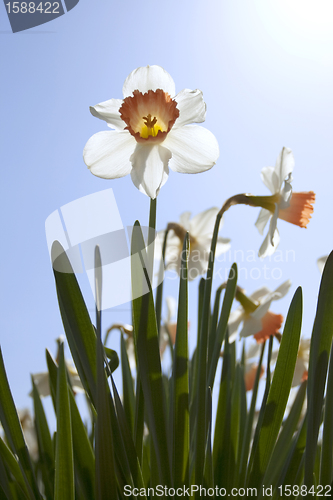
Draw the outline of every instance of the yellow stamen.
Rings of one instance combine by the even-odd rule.
[[[157,123],[158,121],[156,117],[156,115],[152,120],[152,117],[150,113],[147,116],[142,118],[144,122],[144,126],[141,129],[140,136],[143,138],[148,138],[149,136],[156,137],[158,133],[158,132],[163,130],[161,126]]]
[[[152,119],[151,114],[149,114],[145,117],[143,117],[144,122],[145,120],[145,126],[146,124],[147,128],[153,128],[154,126],[157,122],[157,118],[155,116],[152,121]]]

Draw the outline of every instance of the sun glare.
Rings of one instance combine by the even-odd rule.
[[[265,28],[273,39],[285,50],[290,53],[301,57],[315,60],[330,65],[333,61],[333,0],[255,0],[256,9]]]

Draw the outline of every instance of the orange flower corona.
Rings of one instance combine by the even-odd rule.
[[[126,129],[135,137],[136,141],[142,143],[151,142],[162,143],[171,129],[179,115],[179,111],[177,107],[177,102],[171,98],[169,94],[158,88],[156,91],[150,90],[146,93],[142,93],[138,90],[134,90],[133,95],[124,99],[123,103],[119,110],[120,115],[122,119],[127,125]]]
[[[278,314],[273,313],[269,311],[261,318],[262,326],[262,330],[255,334],[254,337],[258,343],[262,343],[267,340],[268,340],[270,336],[275,335],[279,332],[283,322],[283,316]]]
[[[309,222],[313,211],[313,205],[315,201],[315,193],[312,191],[308,192],[293,192],[290,201],[290,206],[284,209],[280,209],[278,217],[281,219],[293,224],[297,225],[300,227],[305,228]]]

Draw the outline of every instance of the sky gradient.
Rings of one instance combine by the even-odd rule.
[[[259,209],[244,207],[233,207],[226,215],[221,235],[232,239],[232,247],[221,264],[222,276],[236,259],[240,268],[240,286],[251,292],[264,285],[273,289],[289,278],[292,282],[291,290],[285,299],[273,304],[272,310],[285,316],[294,291],[301,284],[304,292],[303,336],[311,335],[320,276],[316,263],[317,258],[330,252],[333,246],[331,218],[333,150],[332,146],[333,12],[330,2],[301,2],[297,0],[280,1],[278,10],[273,0],[196,1],[192,0],[146,3],[131,1],[81,0],[73,10],[52,22],[25,32],[11,34],[3,3],[0,25],[2,80],[1,146],[2,156],[1,209],[2,244],[1,249],[1,325],[0,342],[13,395],[18,407],[29,406],[30,373],[46,370],[45,347],[55,353],[55,340],[63,331],[46,242],[44,225],[48,216],[63,205],[84,196],[112,187],[123,224],[132,225],[136,219],[147,225],[150,200],[136,189],[129,176],[111,182],[92,176],[81,158],[84,145],[94,133],[108,128],[90,114],[88,107],[111,98],[122,98],[122,85],[127,75],[138,66],[157,64],[165,68],[174,79],[177,93],[184,88],[202,89],[207,106],[207,118],[204,125],[216,135],[220,148],[220,159],[210,171],[195,176],[172,173],[157,198],[157,229],[164,229],[168,221],[177,221],[181,213],[188,210],[195,214],[213,206],[220,207],[227,198],[237,193],[270,194],[259,177],[262,167],[273,166],[282,146],[291,148],[295,156],[294,191],[314,191],[316,195],[315,211],[307,229],[301,229],[280,220],[278,224],[281,240],[278,253],[270,259],[252,261],[263,241],[254,225]],[[114,322],[131,322],[129,305],[105,312],[103,322],[104,330]],[[191,346],[195,340],[197,281],[189,284],[190,296]],[[92,312],[95,305],[86,279],[80,276],[83,291]],[[175,279],[166,285],[167,293],[177,294]],[[113,344],[119,351],[119,337],[115,333]]]

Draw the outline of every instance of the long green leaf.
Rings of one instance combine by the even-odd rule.
[[[210,322],[210,326],[208,338],[208,367],[210,364],[210,362],[214,348],[216,335],[216,331],[218,324],[218,320],[220,308],[220,302],[221,296],[224,286],[220,285],[216,291],[215,295],[215,299],[212,313]]]
[[[142,464],[143,458],[143,445],[144,423],[144,415],[145,411],[144,398],[141,381],[139,377],[139,373],[137,373],[136,386],[135,409],[134,432],[134,439],[136,451],[141,465]]]
[[[331,349],[329,372],[325,402],[324,423],[323,429],[322,450],[320,468],[320,477],[319,484],[324,485],[332,483],[333,479],[333,428],[332,424],[333,420],[333,345]]]
[[[209,364],[208,387],[213,388],[214,381],[218,362],[220,355],[222,345],[226,330],[231,309],[235,294],[236,287],[237,283],[237,266],[234,262],[230,270],[225,293],[223,300],[222,308],[218,325],[216,332],[214,347],[211,358]]]
[[[117,485],[115,467],[114,442],[112,429],[110,393],[104,368],[104,354],[101,336],[101,302],[102,280],[102,266],[98,247],[95,248],[95,282],[96,310],[97,344],[95,348],[97,353],[97,388],[96,409],[97,411],[95,455],[96,497],[97,500],[111,500],[117,498]]]
[[[96,337],[94,329],[71,264],[65,252],[59,242],[54,242],[51,253],[54,264],[54,272],[61,315],[66,335],[73,359],[84,387],[94,402],[96,397]]]
[[[80,487],[80,499],[90,500],[94,497],[95,474],[95,457],[87,432],[86,428],[82,420],[78,409],[75,400],[73,393],[69,389],[69,397],[72,427],[74,461],[74,463],[76,484]]]
[[[271,372],[270,365],[272,352],[273,342],[273,337],[271,336],[269,340],[267,360],[266,371],[266,381],[264,393],[261,404],[255,429],[254,436],[252,442],[251,452],[249,461],[247,469],[246,478],[248,480],[253,467],[254,459],[257,450],[262,424],[263,424],[265,411],[269,393],[271,382]]]
[[[0,454],[3,461],[7,466],[16,483],[17,487],[17,491],[21,497],[27,500],[31,500],[35,498],[32,491],[30,486],[16,458],[11,451],[6,445],[0,437]],[[4,483],[3,487],[6,487],[6,483]]]
[[[130,429],[127,422],[125,413],[115,384],[112,375],[111,380],[114,397],[116,411],[117,413],[117,419],[119,423],[119,427],[123,440],[125,450],[134,484],[139,488],[144,488],[144,485],[142,473]],[[146,497],[142,495],[144,498]]]
[[[138,362],[138,371],[142,386],[147,414],[149,430],[153,438],[161,484],[167,485],[171,484],[170,462],[166,431],[166,415],[164,391],[161,368],[157,328],[152,291],[146,267],[146,255],[144,242],[139,223],[136,222],[133,229],[131,254],[132,258],[132,274],[133,302],[134,336]]]
[[[95,474],[95,459],[93,450],[85,427],[83,423],[78,409],[75,400],[72,390],[68,388],[72,428],[73,451],[74,457],[75,483],[76,487],[80,493],[80,498],[89,500],[94,497]],[[56,393],[58,367],[50,354],[47,350],[47,362],[49,373],[49,379],[51,394]],[[55,410],[57,413],[56,405]]]
[[[222,218],[222,214],[220,211],[217,215],[211,243],[211,249],[209,255],[209,259],[206,278],[202,310],[202,314],[200,326],[200,342],[198,345],[198,360],[196,409],[195,446],[195,481],[197,485],[202,483],[204,465],[207,427],[206,402],[207,378],[207,364],[208,336],[210,316],[210,304],[214,265],[215,253],[219,229],[220,222]],[[199,493],[197,492],[195,497],[199,498]]]
[[[196,346],[190,361],[189,372],[190,405],[190,429],[191,443],[190,442],[191,453],[190,454],[192,458],[191,463],[191,470],[193,465],[193,460],[195,453],[195,435],[196,413],[198,392],[197,390],[198,378],[199,358],[198,351],[199,353],[200,337],[200,328],[202,317],[202,307],[204,295],[205,285],[205,279],[202,277],[199,283],[198,296],[198,318],[197,337],[197,341]]]
[[[303,467],[305,457],[304,453],[306,442],[307,416],[307,414],[303,420],[301,425],[293,441],[283,468],[279,478],[278,485],[290,485],[299,484],[298,478],[301,476],[301,471]]]
[[[263,343],[262,347],[255,380],[254,385],[252,391],[252,395],[250,407],[247,417],[245,427],[241,450],[239,465],[239,471],[238,484],[242,487],[246,486],[245,485],[246,470],[250,446],[254,417],[257,398],[260,377],[264,351],[265,347]]]
[[[259,487],[264,475],[273,449],[280,429],[292,382],[298,350],[301,327],[302,311],[302,293],[300,288],[297,288],[289,309],[283,334],[272,382],[270,388],[269,392],[258,443],[254,456],[252,473],[249,482],[250,486]]]
[[[322,277],[319,293],[316,315],[313,328],[311,341],[308,380],[308,418],[307,437],[305,455],[305,462],[304,483],[309,489],[313,484],[313,475],[316,453],[318,434],[321,421],[325,384],[333,333],[333,251],[329,256],[326,262]]]
[[[212,436],[211,432],[212,428],[212,397],[210,389],[207,395],[207,402],[208,428],[206,449],[205,458],[205,462],[203,480],[205,488],[214,488],[214,474],[213,468],[212,445],[211,447],[212,440]]]
[[[59,366],[57,380],[57,424],[56,445],[55,468],[55,483],[54,500],[74,500],[75,496],[74,479],[73,445],[72,438],[72,427],[69,402],[66,368],[64,356],[64,347],[62,343],[59,348]]]
[[[276,482],[278,479],[288,454],[292,440],[294,434],[299,420],[304,402],[306,391],[306,380],[301,385],[289,414],[285,421],[281,432],[277,441],[269,463],[264,475],[263,484],[269,485],[275,487]],[[260,494],[258,498],[261,498]]]
[[[0,420],[12,451],[18,456],[20,464],[36,498],[40,498],[40,495],[33,469],[31,460],[23,434],[22,429],[10,389],[5,369],[2,353],[0,347]]]
[[[181,263],[177,326],[176,340],[174,352],[173,375],[173,478],[175,487],[189,486],[189,442],[190,438],[189,429],[189,385],[188,362],[188,315],[187,264],[189,249],[189,236],[187,232],[184,240]]]
[[[232,450],[232,454],[235,458],[235,467],[230,472],[230,476],[229,485],[234,486],[238,481],[238,464],[240,460],[240,455],[241,432],[245,428],[241,427],[247,417],[242,414],[244,410],[244,396],[246,401],[245,388],[243,367],[238,363],[236,367],[231,397],[231,415],[230,438],[230,445]],[[246,403],[245,401],[245,413],[246,411]]]
[[[42,475],[44,483],[46,497],[51,500],[53,499],[54,485],[54,479],[55,463],[54,450],[51,436],[46,417],[39,393],[32,377],[33,395],[35,421],[35,425],[38,442],[39,454],[39,458],[42,465]]]
[[[3,498],[9,500],[15,500],[15,499],[11,490],[11,487],[9,478],[7,474],[3,459],[2,458],[1,451],[0,454],[0,498]],[[22,492],[22,498],[26,499],[27,498]]]
[[[133,383],[133,378],[131,372],[125,340],[122,331],[121,334],[121,366],[122,374],[123,396],[123,402],[124,410],[126,417],[129,429],[133,432],[134,426],[135,404],[135,397]]]
[[[235,456],[232,449],[230,437],[231,425],[231,395],[232,373],[233,369],[232,364],[233,360],[233,356],[231,352],[231,347],[228,341],[228,333],[225,338],[223,361],[222,367],[218,402],[215,427],[213,450],[214,480],[219,487],[225,487],[228,482],[229,469],[235,469]]]
[[[46,359],[49,375],[49,383],[51,396],[55,412],[57,411],[56,407],[57,377],[58,368],[57,365],[50,352],[46,349]]]

